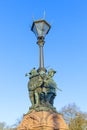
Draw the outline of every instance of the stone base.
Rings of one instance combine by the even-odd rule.
[[[37,111],[32,111],[32,112],[25,115],[24,116],[22,121],[17,128],[17,130],[68,130],[68,127],[61,115],[52,111],[43,111],[35,112]]]

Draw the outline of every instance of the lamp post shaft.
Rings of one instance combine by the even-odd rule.
[[[38,71],[42,70],[46,72],[46,69],[44,67],[44,57],[43,48],[45,41],[44,42],[44,37],[39,37],[38,40],[37,44],[39,45],[39,67]]]
[[[39,66],[40,68],[44,68],[44,58],[43,49],[43,45],[39,45],[39,58],[40,56],[39,61]]]

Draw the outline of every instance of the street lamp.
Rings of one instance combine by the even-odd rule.
[[[35,34],[37,38],[38,42],[37,40],[37,44],[38,44],[40,49],[39,50],[39,54],[40,52],[39,57],[39,67],[38,71],[41,71],[42,70],[46,72],[46,69],[44,67],[44,61],[43,48],[45,42],[44,39],[46,35],[46,33],[47,35],[51,27],[45,20],[36,20],[38,21],[34,21],[32,25],[31,29]]]

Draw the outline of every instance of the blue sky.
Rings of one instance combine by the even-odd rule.
[[[31,26],[33,21],[32,16],[36,20],[43,17],[44,9],[46,13],[46,19],[51,25],[51,29],[45,40],[44,50],[44,54],[45,66],[47,69],[54,68],[57,72],[54,77],[54,79],[58,85],[59,88],[62,89],[62,92],[57,91],[57,96],[55,100],[54,106],[56,107],[58,111],[64,106],[70,103],[75,103],[82,111],[87,112],[87,54],[87,0],[40,0],[31,0],[33,1],[25,0],[0,0],[0,122],[4,121],[9,125],[16,123],[17,119],[21,117],[25,113],[27,113],[29,108],[31,105],[30,101],[28,97],[28,93],[27,86],[28,78],[25,77],[25,73],[30,71],[34,67],[38,68],[39,60],[39,50],[37,44],[36,45],[37,40],[35,36],[31,31]]]

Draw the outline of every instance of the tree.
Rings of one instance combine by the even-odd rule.
[[[6,124],[4,123],[6,122],[0,122],[0,130],[3,130]]]
[[[87,126],[87,113],[83,112],[81,112],[79,108],[75,105],[75,103],[71,104],[67,105],[69,106],[64,106],[61,110],[60,112],[63,116],[65,120],[69,127],[69,130],[83,130],[83,127]]]
[[[0,130],[10,130],[10,127],[5,124],[7,123],[3,122],[0,122]]]
[[[23,117],[22,115],[21,117],[17,119],[16,123],[10,126],[9,126],[4,122],[0,122],[0,130],[17,130],[17,127],[20,123]]]

